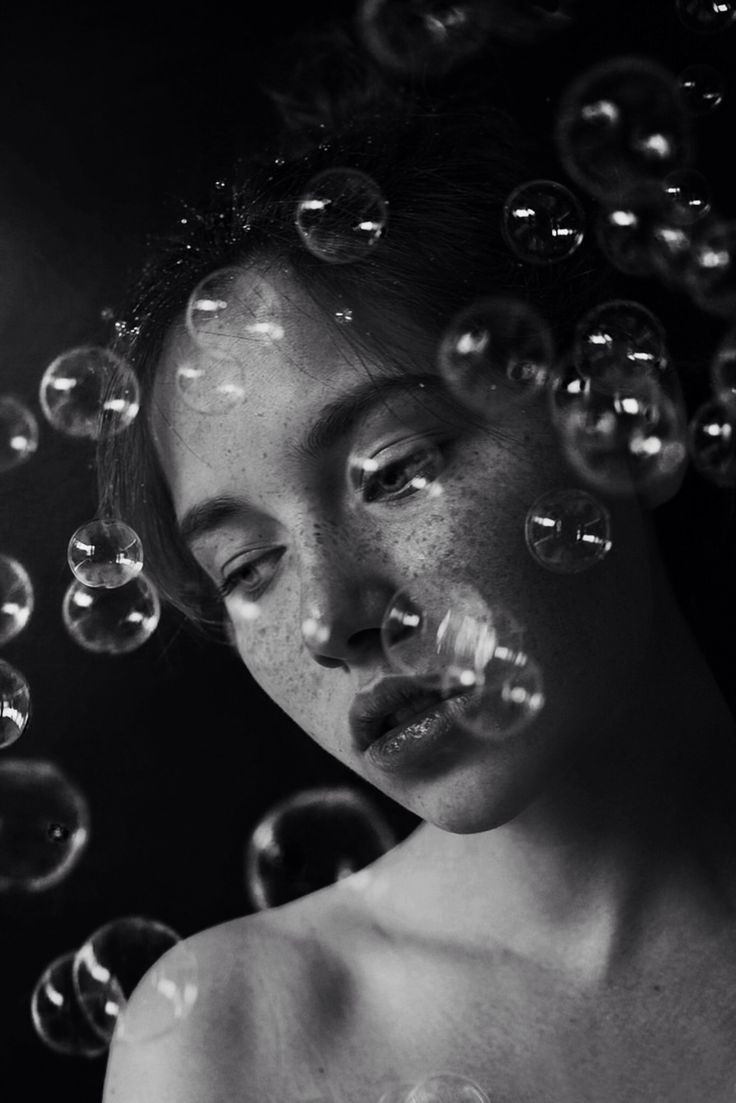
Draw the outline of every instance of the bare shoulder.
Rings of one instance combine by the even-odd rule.
[[[330,890],[281,908],[235,920],[209,929],[186,940],[184,946],[192,952],[198,965],[198,995],[188,1015],[171,1031],[149,1038],[148,1023],[155,1014],[150,985],[145,977],[132,996],[125,1013],[132,1037],[143,1040],[114,1042],[109,1056],[103,1103],[233,1103],[257,1103],[268,1097],[315,1099],[320,1087],[313,1079],[312,1028],[324,1009],[333,1014],[341,985],[341,956],[319,935],[337,905]]]

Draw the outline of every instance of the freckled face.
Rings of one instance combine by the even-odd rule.
[[[322,747],[422,818],[454,832],[482,831],[514,817],[544,790],[545,783],[582,740],[600,736],[639,665],[649,623],[649,588],[643,532],[635,510],[612,504],[614,549],[596,568],[579,575],[554,575],[534,563],[525,546],[524,523],[528,506],[547,489],[579,485],[562,460],[542,402],[516,408],[482,430],[455,414],[430,383],[390,393],[361,413],[347,433],[306,452],[302,445],[327,408],[373,380],[395,378],[398,369],[433,374],[433,350],[418,331],[412,366],[365,359],[287,272],[268,270],[266,283],[256,273],[243,274],[243,329],[231,328],[221,348],[244,362],[247,383],[245,401],[222,414],[198,414],[183,402],[175,383],[176,367],[192,350],[183,326],[171,335],[154,394],[154,431],[179,520],[208,499],[222,500],[215,526],[195,537],[191,549],[207,573],[223,589],[239,654],[264,691]],[[382,771],[354,746],[347,716],[354,696],[392,673],[381,648],[380,627],[387,604],[397,591],[427,573],[475,585],[492,605],[503,605],[526,629],[525,644],[543,670],[547,703],[533,724],[505,741],[467,740],[432,774]],[[280,340],[256,339],[245,329],[251,297],[284,329]],[[358,489],[349,476],[351,455],[374,460],[375,477]],[[410,480],[419,470],[440,493],[420,489]],[[306,638],[302,627],[311,617],[320,631]]]

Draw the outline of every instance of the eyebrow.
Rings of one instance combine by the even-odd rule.
[[[301,456],[313,459],[328,450],[348,435],[360,421],[392,395],[416,393],[447,394],[446,387],[440,376],[427,374],[405,374],[372,379],[364,383],[327,405],[307,431],[303,440],[294,447],[294,451]],[[196,504],[186,511],[178,525],[181,538],[189,545],[248,510],[242,499],[231,496],[215,496]]]

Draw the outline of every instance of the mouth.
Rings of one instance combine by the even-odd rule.
[[[456,719],[471,701],[472,693],[464,686],[445,692],[417,685],[413,678],[388,679],[377,687],[361,707],[357,702],[351,710],[350,722],[356,748],[374,764],[384,768],[395,768],[421,754],[452,728]]]

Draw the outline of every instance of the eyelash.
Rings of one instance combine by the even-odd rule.
[[[430,441],[395,459],[391,459],[383,465],[368,473],[363,470],[358,471],[355,489],[361,496],[363,501],[370,504],[377,500],[377,496],[374,492],[377,482],[391,469],[406,470],[417,457],[423,457],[424,462],[418,465],[399,493],[390,493],[382,500],[386,502],[398,502],[421,491],[423,487],[412,486],[414,480],[433,462],[444,466],[444,456],[442,448],[434,441]],[[228,597],[239,586],[243,584],[247,574],[258,569],[262,563],[276,556],[280,557],[283,549],[278,548],[270,551],[256,560],[241,564],[225,578],[218,588],[223,599]],[[266,583],[247,592],[249,598],[256,601],[266,589]]]
[[[374,491],[382,476],[392,469],[406,470],[417,457],[423,457],[423,462],[417,465],[411,477],[404,485],[399,493],[390,492],[382,500],[386,502],[397,502],[422,490],[425,486],[418,486],[413,483],[428,467],[432,468],[444,466],[444,455],[442,449],[436,441],[426,441],[412,451],[391,459],[373,471],[366,472],[365,468],[358,470],[354,481],[355,489],[365,503],[369,504],[378,500]],[[433,482],[436,477],[436,470],[427,481]]]

